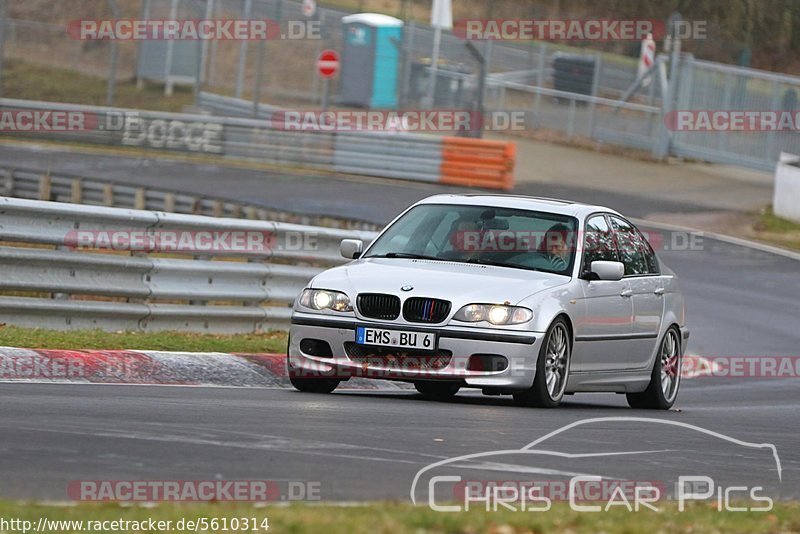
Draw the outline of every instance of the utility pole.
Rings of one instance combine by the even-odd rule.
[[[2,84],[4,49],[6,35],[7,17],[7,0],[0,0],[0,97],[2,94]]]
[[[106,102],[107,106],[112,106],[113,104],[115,92],[117,65],[118,61],[118,44],[116,39],[112,39],[110,44],[111,48],[110,53],[110,65],[107,85]],[[115,0],[108,0],[109,5],[114,19],[121,19],[121,11]],[[5,17],[3,19],[5,22]]]
[[[469,51],[479,64],[478,93],[473,105],[473,115],[470,121],[470,137],[481,138],[483,133],[484,109],[484,99],[485,85],[487,73],[487,63],[485,57],[471,41],[467,41],[466,46]]]

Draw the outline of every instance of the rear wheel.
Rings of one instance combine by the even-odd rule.
[[[418,381],[414,381],[414,385],[418,392],[422,394],[423,396],[432,400],[443,401],[451,400],[458,392],[461,386],[460,383],[450,382]]]
[[[551,408],[559,405],[564,395],[569,372],[571,349],[569,330],[566,321],[562,318],[557,318],[549,328],[542,343],[538,356],[536,373],[533,386],[530,390],[513,395],[515,402],[521,405]]]
[[[680,382],[681,348],[679,335],[676,327],[671,327],[666,333],[661,343],[659,350],[651,375],[651,380],[646,390],[640,393],[630,393],[626,395],[629,406],[639,409],[668,409],[673,406],[677,397]]]

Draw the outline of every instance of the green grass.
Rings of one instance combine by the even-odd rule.
[[[217,531],[223,531],[222,518],[255,518],[258,525],[267,517],[270,532],[285,533],[318,532],[335,533],[471,533],[592,532],[619,533],[652,532],[800,532],[800,505],[796,503],[778,503],[771,512],[720,513],[710,505],[694,505],[679,513],[675,504],[662,505],[660,513],[650,511],[630,512],[622,508],[605,513],[580,513],[570,510],[566,503],[556,503],[549,512],[527,513],[506,511],[490,512],[473,509],[465,513],[437,513],[426,507],[414,507],[409,504],[387,503],[345,506],[294,504],[287,506],[256,507],[242,503],[184,504],[163,504],[153,507],[121,507],[115,504],[83,504],[73,507],[49,506],[0,502],[0,518],[32,521],[34,529],[41,516],[49,520],[112,520],[145,521],[149,519],[172,521],[172,531],[176,533],[175,524],[181,520],[215,519],[219,521]],[[50,529],[44,531],[64,533],[78,532],[73,528]],[[259,528],[248,532],[266,532]]]
[[[222,335],[182,333],[178,332],[106,332],[99,330],[56,331],[50,330],[24,328],[13,326],[0,326],[0,345],[24,348],[81,350],[83,349],[118,350],[156,350],[190,352],[284,353],[287,345],[287,334],[279,331],[257,334]]]
[[[800,250],[800,224],[784,218],[775,215],[771,207],[760,212],[755,218],[752,228],[756,235],[759,239],[768,243],[796,250]]]
[[[73,70],[42,65],[16,60],[8,60],[4,66],[3,77],[3,97],[12,98],[93,105],[106,105],[107,79],[79,73]],[[147,84],[140,90],[136,88],[136,81],[117,81],[114,102],[114,107],[180,112],[185,106],[193,103],[192,88],[175,87],[173,95],[168,97],[164,95],[163,85]]]
[[[772,208],[767,208],[760,215],[757,223],[760,230],[771,232],[800,232],[800,224],[778,216],[774,214]]]

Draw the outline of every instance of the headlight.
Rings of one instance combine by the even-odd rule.
[[[299,303],[305,307],[317,310],[329,309],[340,312],[345,312],[352,311],[352,308],[349,297],[344,293],[336,291],[317,289],[305,289],[301,295]]]
[[[469,304],[461,308],[453,317],[456,320],[466,322],[474,322],[487,321],[495,325],[508,325],[524,323],[530,321],[533,317],[532,311],[523,307],[503,305],[485,304]]]

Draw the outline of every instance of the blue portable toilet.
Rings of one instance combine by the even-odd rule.
[[[402,40],[403,21],[387,15],[372,13],[359,13],[342,17],[344,37],[338,103],[373,108],[396,108],[398,103],[398,69],[400,61],[400,44]]]

